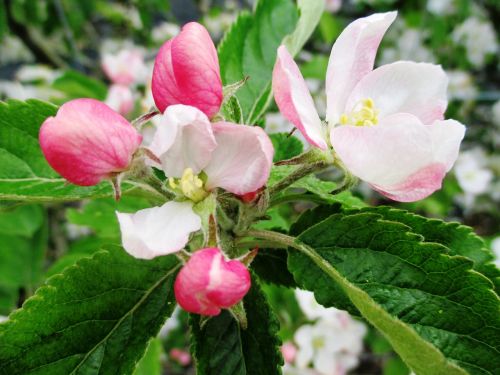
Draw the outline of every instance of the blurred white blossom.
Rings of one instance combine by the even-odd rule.
[[[471,207],[473,204],[476,196],[484,193],[488,191],[493,178],[493,174],[491,170],[487,168],[488,160],[483,150],[479,148],[475,148],[467,151],[462,152],[459,156],[455,165],[454,170],[458,183],[465,195],[465,199],[464,203],[465,207]]]
[[[4,322],[8,320],[8,317],[4,316],[1,316],[0,314],[0,323]]]
[[[300,327],[294,335],[294,340],[297,345],[297,351],[295,359],[295,364],[298,368],[305,369],[311,364],[318,373],[324,375],[341,375],[346,374],[348,370],[355,368],[358,364],[358,358],[363,348],[363,338],[366,333],[366,326],[362,323],[355,320],[345,311],[332,308],[326,308],[318,304],[313,293],[296,289],[296,296],[300,307],[308,319],[317,321],[313,324],[307,324]]]
[[[423,43],[427,35],[418,29],[408,28],[405,24],[397,23],[394,31],[390,30],[389,36],[392,36],[395,43],[394,47],[384,48],[380,60],[380,64],[386,64],[401,60],[410,60],[418,62],[435,62],[435,58],[433,54]]]
[[[159,44],[165,42],[169,39],[174,37],[180,32],[180,28],[177,24],[168,22],[163,22],[153,28],[152,33],[152,38],[154,42]]]
[[[448,71],[446,72],[449,79],[448,90],[448,98],[451,100],[462,100],[464,101],[476,99],[478,92],[477,88],[474,84],[473,77],[468,72],[460,70],[455,70],[453,71]]]
[[[486,61],[486,57],[497,52],[498,46],[495,31],[492,25],[489,21],[483,20],[477,17],[470,17],[452,31],[452,37],[455,42],[461,44],[465,47],[468,60],[476,67],[479,68],[483,67]]]
[[[342,5],[342,0],[326,0],[325,9],[327,11],[333,13],[335,13],[339,11]]]
[[[124,85],[116,84],[112,84],[109,88],[105,103],[114,110],[121,114],[125,116],[133,110],[134,106],[134,95],[132,91],[128,86]]]
[[[20,39],[14,36],[4,36],[1,40],[0,64],[5,64],[22,61],[25,62],[29,62],[33,61],[33,55],[26,46],[22,43]]]
[[[437,16],[449,15],[454,13],[456,9],[455,8],[454,0],[428,0],[426,5],[426,9],[431,13]]]
[[[62,73],[59,71],[51,68],[45,65],[39,64],[35,64],[31,65],[23,65],[16,73],[16,79],[22,82],[29,82],[42,81],[47,83],[51,83]]]

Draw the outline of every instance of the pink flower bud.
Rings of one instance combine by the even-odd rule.
[[[222,308],[229,308],[239,302],[247,293],[251,285],[251,281],[249,272],[245,266],[238,260],[226,260],[221,251],[217,248],[205,248],[194,253],[178,274],[174,287],[175,295],[178,303],[186,311],[203,315],[207,315],[214,316],[219,314]]]
[[[206,29],[195,21],[185,25],[179,35],[167,41],[161,48],[155,60],[152,81],[152,94],[157,107],[163,113],[168,106],[175,104],[183,104],[196,107],[203,112],[210,118],[219,111],[223,99],[219,64],[216,49]]]
[[[183,366],[186,366],[190,364],[192,360],[191,355],[187,352],[183,350],[177,348],[173,348],[170,352],[170,357],[176,361]]]
[[[108,178],[127,169],[131,162],[133,155],[141,143],[142,137],[127,120],[103,103],[93,99],[77,99],[66,103],[60,107],[56,116],[47,118],[40,129],[39,138],[42,151],[50,166],[70,182],[77,185],[86,186],[95,185],[103,179]]]

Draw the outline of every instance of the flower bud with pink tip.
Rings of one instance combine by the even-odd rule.
[[[129,122],[102,102],[92,99],[76,99],[63,104],[58,111],[55,117],[50,117],[45,120],[40,129],[39,140],[43,154],[52,168],[70,182],[76,185],[89,186],[98,184],[101,180],[113,177],[129,168],[133,155],[141,144],[142,137]]]
[[[178,274],[174,286],[175,295],[178,303],[186,311],[203,315],[212,316],[218,315],[222,309],[226,309],[231,307],[241,301],[250,288],[251,284],[250,273],[243,263],[237,260],[226,260],[222,252],[217,248],[205,248],[194,253]]]
[[[160,49],[155,61],[152,80],[152,92],[155,103],[160,111],[164,112],[167,107],[174,104],[181,104],[188,105],[198,108],[210,118],[217,114],[220,108],[223,97],[219,63],[216,50],[208,32],[203,26],[195,22],[190,22],[183,27],[180,34],[166,42]]]

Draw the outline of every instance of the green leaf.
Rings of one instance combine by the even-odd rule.
[[[291,288],[296,288],[296,284],[292,275],[287,267],[287,250],[285,249],[276,248],[268,249],[264,248],[259,250],[257,255],[251,264],[251,268],[255,271],[261,280],[265,282],[281,286],[285,286]]]
[[[72,99],[81,98],[93,98],[101,101],[105,99],[107,94],[108,89],[106,85],[102,82],[76,71],[71,71],[65,72],[53,82],[52,87],[57,90],[65,94],[65,96],[61,103]]]
[[[82,259],[75,265],[48,280],[46,285],[41,287],[34,296],[25,302],[22,309],[11,314],[8,322],[0,325],[0,375],[29,374],[131,374],[146,348],[148,341],[157,334],[164,321],[172,312],[175,305],[173,293],[173,283],[178,264],[175,256],[162,257],[149,261],[139,260],[131,257],[121,249],[115,247],[98,253],[91,258]]]
[[[383,207],[372,208],[366,207],[361,212],[372,212],[382,215],[384,219],[402,223],[410,227],[412,232],[423,236],[425,242],[433,242],[441,244],[445,246],[449,249],[451,255],[460,255],[471,259],[474,263],[473,269],[481,273],[490,279],[495,286],[495,290],[499,295],[500,287],[500,270],[492,263],[495,259],[493,252],[486,245],[482,239],[473,232],[472,228],[460,224],[455,222],[449,223],[436,219],[429,219],[406,211]]]
[[[261,289],[257,279],[253,276],[251,289],[244,299],[244,304],[248,321],[248,328],[244,330],[240,328],[238,323],[227,310],[223,310],[220,315],[210,318],[201,329],[200,324],[200,317],[192,314],[190,321],[192,332],[192,351],[196,361],[197,375],[269,375],[280,374],[280,369],[283,362],[279,349],[281,343],[277,336],[279,324],[270,307]]]
[[[229,121],[238,124],[243,124],[244,122],[242,110],[241,106],[236,96],[232,96],[222,105],[222,112],[226,121]]]
[[[316,203],[328,204],[340,203],[348,207],[357,208],[365,207],[366,205],[362,200],[352,195],[349,191],[345,191],[339,194],[333,195],[331,193],[337,186],[337,184],[331,181],[325,181],[320,179],[313,174],[310,174],[297,181],[289,187],[293,189],[302,189],[314,195],[317,199],[307,199],[307,196],[301,196],[302,200],[312,200],[318,202]],[[297,166],[283,165],[281,166],[273,166],[268,183],[270,187],[282,179],[287,177]],[[273,197],[273,204],[283,201],[287,201],[290,191],[288,190]]]
[[[24,102],[10,99],[6,102],[0,102],[0,200],[33,201],[64,201],[77,200],[90,197],[100,197],[109,196],[113,194],[110,184],[106,182],[90,187],[82,187],[69,184],[54,171],[47,163],[41,151],[38,140],[39,127],[47,117],[56,115],[57,107],[51,104],[31,99]],[[122,185],[122,192],[129,192],[135,187],[147,188],[135,183],[127,182]]]
[[[0,231],[0,315],[6,315],[16,307],[20,296],[31,295],[41,281],[48,238],[48,229],[45,214],[40,206],[20,206],[12,212],[0,213],[0,222],[4,223],[8,220],[19,220],[19,230],[9,234],[6,230]],[[33,226],[28,223],[30,213],[33,218]],[[11,227],[10,223],[7,228]]]
[[[369,322],[381,331],[404,361],[418,374],[494,374],[500,367],[500,357],[498,351],[500,331],[499,298],[493,291],[491,281],[472,269],[473,262],[465,257],[449,255],[449,250],[441,244],[424,242],[423,236],[412,233],[410,226],[386,220],[379,214],[365,212],[355,213],[349,212],[334,214],[303,232],[293,246],[300,247],[303,252],[295,251],[289,253],[289,267],[299,285],[315,292],[316,299],[323,305],[342,307],[338,305],[340,290]]]
[[[160,339],[156,338],[151,340],[149,344],[145,354],[138,364],[134,372],[134,375],[162,375],[161,364],[161,358],[163,351],[162,343]]]
[[[88,202],[78,209],[72,208],[67,210],[67,217],[69,222],[75,224],[88,227],[99,237],[114,239],[120,239],[120,229],[116,215],[116,211],[123,212],[132,213],[150,206],[147,200],[136,197],[122,197],[118,203],[112,198],[107,198],[95,199]]]
[[[0,212],[0,234],[15,235],[26,237],[31,237],[43,225],[45,216],[43,210],[40,206],[34,205],[17,206],[16,208]]]
[[[243,12],[224,37],[218,48],[222,79],[224,84],[231,84],[249,76],[249,81],[238,91],[236,95],[240,103],[246,124],[253,124],[258,121],[271,101],[272,97],[270,87],[273,66],[275,61],[277,48],[284,41],[293,54],[297,53],[302,47],[318,23],[321,13],[314,13],[314,11],[324,6],[324,0],[299,0],[300,18],[296,7],[291,0],[261,0],[256,3],[254,14]]]
[[[286,133],[276,133],[269,136],[271,140],[275,151],[273,162],[277,162],[283,160],[290,159],[302,153],[303,149],[303,145],[301,141],[297,138]]]

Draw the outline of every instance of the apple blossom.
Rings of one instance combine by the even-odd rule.
[[[125,116],[133,110],[134,106],[134,98],[133,94],[131,90],[128,86],[118,84],[114,84],[109,87],[107,96],[105,102],[109,107],[121,114]]]
[[[368,183],[383,195],[398,201],[415,201],[426,197],[441,187],[442,180],[457,158],[459,146],[465,131],[464,126],[455,120],[442,120],[447,104],[446,96],[447,76],[439,65],[401,61],[373,69],[376,52],[383,35],[396,17],[396,11],[358,19],[346,27],[333,46],[327,70],[326,84],[327,104],[326,125],[321,121],[299,69],[284,46],[279,47],[277,60],[273,73],[273,89],[276,102],[282,114],[298,128],[310,144],[323,150],[333,147],[334,154],[349,172]]]
[[[102,59],[102,68],[106,75],[113,83],[127,86],[136,83],[144,82],[148,73],[148,69],[144,62],[144,57],[142,51],[137,48],[132,48],[130,49],[125,49],[121,50],[116,54],[104,53]]]
[[[147,208],[135,214],[118,213],[124,249],[135,257],[148,259],[182,250],[188,241],[190,233],[201,229],[200,218],[193,212],[193,205],[204,200],[216,188],[221,188],[240,196],[255,192],[265,185],[269,176],[274,152],[272,144],[266,133],[260,128],[223,122],[211,123],[206,115],[196,108],[179,104],[168,107],[159,120],[154,137],[148,148],[162,163],[155,166],[162,168],[169,180],[169,186],[184,202],[170,202],[159,208]]]
[[[223,98],[219,64],[216,49],[206,29],[195,21],[185,25],[177,36],[167,41],[161,48],[155,60],[152,82],[152,93],[157,107],[163,113],[168,106],[175,104],[183,104],[197,107],[209,117],[213,117],[219,111]]]
[[[97,185],[101,180],[113,177],[129,168],[133,155],[141,144],[142,137],[128,121],[105,104],[93,99],[75,99],[64,104],[60,107],[55,117],[50,117],[45,120],[40,129],[39,138],[42,151],[50,166],[70,182],[77,185],[86,186]]]
[[[219,187],[238,195],[244,195],[255,191],[264,186],[269,176],[274,152],[272,144],[268,136],[261,128],[224,122],[211,123],[206,115],[196,108],[183,105],[174,105],[167,108],[161,119],[155,135],[149,148],[161,161],[161,167],[170,180],[172,188],[177,188],[187,197],[195,201],[203,199],[209,191]]]
[[[177,276],[174,286],[174,290],[177,301],[182,308],[186,311],[203,315],[215,316],[219,314],[221,310],[229,308],[241,301],[250,288],[251,284],[250,274],[246,267],[239,260],[226,260],[222,252],[217,248],[206,248],[195,252],[181,270]]]

